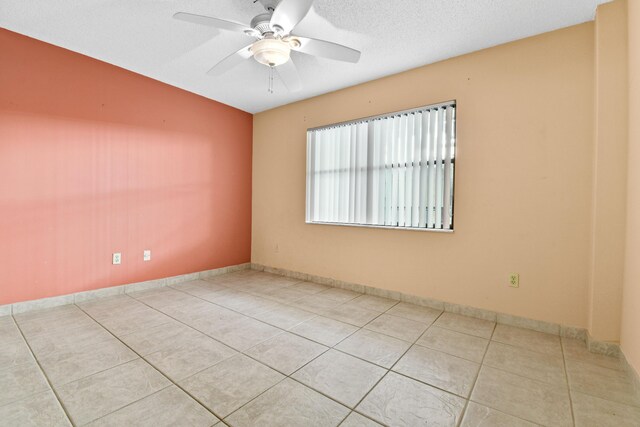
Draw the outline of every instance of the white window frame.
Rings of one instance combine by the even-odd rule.
[[[316,224],[441,232],[454,232],[454,197],[457,148],[457,102],[453,100],[447,102],[307,129],[307,164],[305,221],[309,224]],[[319,183],[317,177],[328,171],[329,175],[325,175]],[[417,166],[415,150],[422,150],[417,159]],[[436,165],[442,165],[441,172],[436,169]],[[338,164],[327,169],[332,162]],[[443,215],[448,208],[450,215]],[[406,154],[410,148],[413,154]],[[388,132],[383,138],[382,132]]]

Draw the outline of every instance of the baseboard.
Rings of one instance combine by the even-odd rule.
[[[370,286],[342,281],[341,280],[252,263],[244,263],[225,267],[147,281],[122,285],[65,295],[15,303],[0,306],[0,316],[17,314],[35,310],[71,304],[101,298],[167,286],[193,280],[206,278],[238,271],[250,269],[330,286],[433,308],[476,318],[493,321],[498,323],[581,340],[585,342],[590,351],[617,357],[623,357],[618,344],[594,340],[588,333],[586,329],[516,316],[492,311],[438,300]],[[628,366],[637,378],[637,374],[627,362]]]
[[[250,263],[244,263],[225,267],[158,279],[116,286],[52,297],[9,304],[0,306],[0,316],[18,314],[40,309],[48,308],[77,303],[100,298],[124,294],[167,286],[194,280],[207,278],[242,270],[250,269]]]
[[[635,369],[629,362],[625,356],[623,351],[620,351],[621,358],[624,364],[628,377],[631,378],[633,384],[634,390],[637,394],[640,394],[640,375]]]
[[[595,340],[588,332],[586,341],[588,349],[592,352],[602,354],[609,356],[621,357],[622,353],[619,344],[610,342]]]
[[[263,264],[251,263],[251,269],[280,275],[305,281],[317,283],[367,294],[420,305],[476,318],[493,321],[499,323],[580,340],[586,343],[590,351],[617,357],[621,355],[618,344],[594,340],[585,328],[576,327],[522,317],[438,300],[360,284],[346,282],[336,279],[262,265]]]

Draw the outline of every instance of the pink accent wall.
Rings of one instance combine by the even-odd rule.
[[[9,303],[71,293],[221,267],[250,261],[251,223],[252,115],[102,62],[0,28],[0,222],[0,305]],[[122,252],[122,265],[111,265],[111,252]],[[142,259],[144,249],[152,250],[152,260],[144,263]]]

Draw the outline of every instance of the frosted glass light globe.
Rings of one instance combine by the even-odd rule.
[[[271,38],[266,38],[256,42],[251,46],[251,50],[256,61],[267,66],[274,67],[286,63],[290,58],[291,49],[289,43],[283,41],[279,39]]]

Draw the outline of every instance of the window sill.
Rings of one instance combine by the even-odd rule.
[[[384,229],[395,230],[414,231],[425,232],[448,233],[453,233],[455,229],[443,229],[421,228],[409,227],[387,226],[376,225],[358,224],[340,223],[328,222],[324,222],[312,221],[314,222],[305,221],[306,224],[317,225],[326,225],[335,226],[350,227],[365,228]]]

